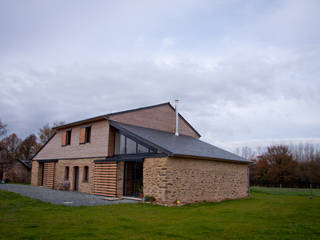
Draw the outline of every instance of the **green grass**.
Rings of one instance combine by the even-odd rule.
[[[289,188],[263,187],[251,187],[251,192],[258,193],[262,193],[279,195],[296,196],[310,196],[310,189],[306,188]],[[312,189],[312,195],[315,196],[320,196],[320,189]]]
[[[315,197],[311,200],[306,196],[292,196],[258,193],[254,192],[250,199],[232,200],[219,203],[207,203],[197,204],[180,207],[166,207],[147,204],[125,204],[108,206],[86,207],[70,207],[45,203],[8,192],[0,191],[0,239],[139,239],[320,239],[320,197]]]

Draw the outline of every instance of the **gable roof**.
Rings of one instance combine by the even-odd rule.
[[[54,132],[51,136],[50,138],[49,136],[49,138],[38,150],[31,158],[30,160],[32,161],[36,156],[49,142],[56,134],[56,132]]]
[[[78,121],[73,122],[59,126],[52,128],[55,130],[69,127],[77,125],[95,121],[99,120],[108,119],[108,117],[121,114],[126,113],[148,109],[162,106],[167,105],[169,105],[174,111],[175,109],[171,104],[170,102],[166,102],[164,103],[153,105],[147,106],[133,109],[122,111],[106,114],[90,118]],[[185,121],[188,126],[200,137],[201,137],[200,133],[196,130],[195,129],[179,112],[179,117],[184,121]]]
[[[110,125],[121,131],[127,134],[126,135],[135,139],[158,149],[162,151],[170,156],[184,157],[185,156],[189,157],[204,158],[214,159],[226,161],[246,163],[250,163],[252,162],[239,156],[207,143],[195,138],[188,136],[183,135],[175,136],[175,134],[157,130],[125,124],[110,120]]]

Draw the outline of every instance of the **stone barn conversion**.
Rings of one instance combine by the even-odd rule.
[[[32,185],[58,189],[64,188],[68,190],[111,197],[136,197],[149,196],[154,198],[158,204],[172,205],[179,200],[182,204],[205,201],[217,201],[248,197],[249,177],[249,166],[251,162],[236,155],[199,140],[200,135],[175,109],[169,102],[161,104],[125,111],[108,114],[63,125],[55,128],[55,133],[49,140],[35,155],[32,160]]]

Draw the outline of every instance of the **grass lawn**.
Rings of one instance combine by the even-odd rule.
[[[260,193],[274,194],[278,195],[278,194],[282,195],[293,196],[310,196],[310,189],[304,188],[289,188],[263,187],[251,187],[251,191],[253,192]],[[312,189],[312,195],[315,196],[320,196],[320,189]]]
[[[306,196],[295,196],[279,195],[253,192],[250,199],[232,200],[219,203],[207,203],[197,204],[181,207],[165,207],[146,204],[125,204],[108,206],[86,207],[70,207],[45,203],[8,192],[0,191],[0,239],[109,239],[320,239],[320,196],[315,197],[311,200]]]

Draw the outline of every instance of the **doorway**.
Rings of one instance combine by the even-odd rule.
[[[38,183],[40,186],[44,186],[44,176],[45,178],[44,173],[44,163],[39,163],[38,179]]]
[[[79,167],[74,167],[74,185],[73,189],[74,191],[78,191],[79,181]]]
[[[140,193],[143,193],[143,162],[139,162],[134,161],[130,162],[125,162],[124,169],[124,191],[123,195],[126,196],[136,197],[140,197]]]

